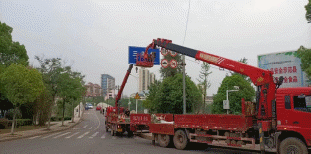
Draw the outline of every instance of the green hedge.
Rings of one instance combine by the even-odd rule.
[[[33,122],[32,119],[16,119],[16,122],[15,127],[23,126],[32,125]],[[7,125],[4,127],[8,128],[6,127],[11,127],[12,125],[13,120],[8,120]]]
[[[60,116],[56,117],[51,117],[51,121],[62,121],[62,117],[58,117]],[[71,117],[67,116],[66,117],[65,115],[64,120],[71,120]]]

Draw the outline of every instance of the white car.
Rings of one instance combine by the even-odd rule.
[[[89,110],[90,109],[93,109],[93,105],[88,105]]]

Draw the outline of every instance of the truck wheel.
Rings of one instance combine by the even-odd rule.
[[[188,143],[188,139],[185,132],[182,130],[178,130],[175,132],[174,139],[173,137],[174,144],[177,149],[181,150],[185,149]]]
[[[171,141],[170,140],[170,136],[165,134],[158,134],[158,141],[160,146],[163,147],[168,147]]]
[[[306,146],[300,139],[292,137],[291,137],[284,139],[280,144],[280,153],[283,154],[287,153],[300,154],[308,154],[308,151]]]

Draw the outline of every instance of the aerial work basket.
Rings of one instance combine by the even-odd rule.
[[[155,55],[155,53],[147,54],[146,56],[144,53],[140,54],[142,53],[137,53],[136,58],[136,66],[147,67],[153,67],[154,63]]]

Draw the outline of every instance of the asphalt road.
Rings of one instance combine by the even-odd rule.
[[[13,154],[17,153],[30,154],[36,154],[40,153],[49,154],[87,154],[97,153],[112,154],[169,154],[176,153],[180,154],[201,153],[208,154],[206,153],[225,154],[229,153],[250,154],[258,154],[258,152],[254,152],[220,148],[208,147],[204,144],[191,144],[191,148],[188,150],[178,150],[174,148],[163,148],[156,144],[156,146],[152,145],[150,140],[143,139],[138,137],[132,137],[130,138],[126,136],[120,137],[111,136],[109,131],[106,134],[103,115],[98,112],[100,111],[89,110],[84,112],[84,119],[81,123],[74,127],[65,131],[22,139],[4,142],[0,142],[0,154]]]

